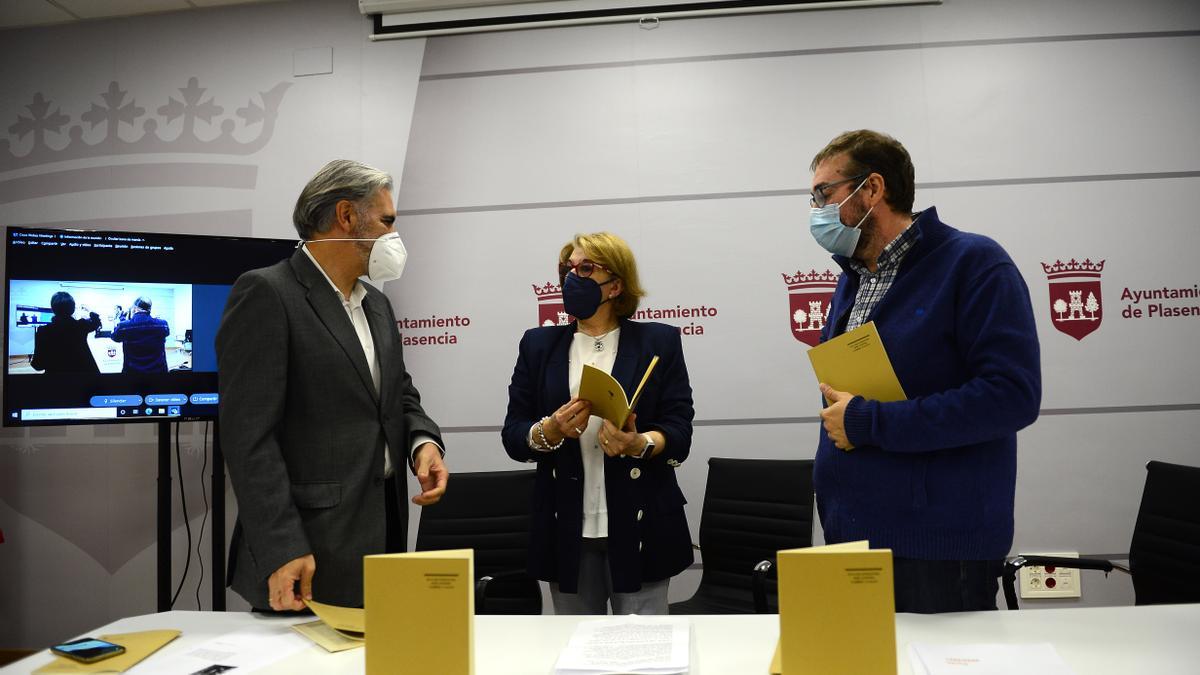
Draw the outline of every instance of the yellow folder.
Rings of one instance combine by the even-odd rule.
[[[315,621],[292,625],[293,629],[305,636],[329,652],[336,652],[364,646],[365,612],[360,608],[351,608],[321,603],[310,600],[305,603],[319,619]]]
[[[818,674],[825,675],[894,675],[897,671],[892,556],[889,549],[871,550],[867,541],[779,551],[777,555],[780,623],[779,663],[772,663],[772,671],[790,675]]]
[[[578,398],[589,401],[592,405],[590,414],[609,420],[618,428],[623,428],[628,417],[634,408],[651,373],[659,360],[659,356],[654,356],[647,368],[631,400],[627,399],[625,391],[616,379],[604,371],[587,364],[583,366]]]
[[[874,322],[869,322],[857,328],[808,350],[808,354],[818,381],[826,383],[839,391],[845,391],[872,400],[886,402],[907,400],[906,395],[896,375]]]
[[[152,630],[131,633],[99,635],[99,638],[125,647],[125,653],[90,664],[81,663],[62,657],[56,657],[54,661],[32,672],[39,674],[48,673],[58,674],[63,673],[122,673],[131,668],[179,636],[182,632],[178,630]]]
[[[362,647],[366,644],[363,637],[355,638],[333,628],[321,620],[317,620],[309,622],[291,625],[292,629],[303,635],[328,652],[334,653]]]
[[[473,623],[474,599],[474,577],[473,550],[464,549],[364,556],[364,575],[366,647],[365,660],[367,674],[405,674],[474,675]]]

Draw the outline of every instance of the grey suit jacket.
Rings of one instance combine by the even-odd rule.
[[[230,547],[229,585],[256,608],[268,608],[267,578],[283,564],[311,552],[317,561],[312,594],[317,601],[348,606],[363,605],[363,556],[385,551],[384,446],[397,472],[410,463],[409,452],[414,435],[424,433],[441,443],[439,428],[425,413],[404,363],[394,313],[385,295],[369,285],[363,303],[380,367],[380,390],[377,395],[362,347],[338,296],[315,263],[301,250],[286,261],[241,275],[232,289],[216,339],[218,361],[220,438],[238,505],[238,520]],[[406,482],[402,475],[395,480],[402,527],[407,525]]]

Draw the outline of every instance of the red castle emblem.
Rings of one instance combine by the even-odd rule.
[[[1049,283],[1050,310],[1052,325],[1059,331],[1079,340],[1097,329],[1103,319],[1101,286],[1100,279],[1105,260],[1093,263],[1089,258],[1081,262],[1072,259],[1065,263],[1057,259],[1053,265],[1041,263]]]
[[[789,290],[789,310],[792,335],[798,340],[811,346],[816,346],[819,342],[821,332],[828,319],[831,299],[837,284],[838,274],[830,270],[819,272],[813,270],[808,273],[797,271],[796,275],[781,274]]]
[[[548,282],[542,286],[531,284],[538,302],[538,326],[566,325],[573,319],[565,311],[562,299],[561,285]]]

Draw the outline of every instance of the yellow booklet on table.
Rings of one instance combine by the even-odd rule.
[[[871,400],[886,402],[907,400],[906,395],[896,375],[874,322],[870,322],[808,350],[808,354],[818,381],[826,383],[839,391],[849,392]]]
[[[364,586],[366,642],[365,664],[367,674],[416,673],[436,673],[440,675],[472,675],[474,671],[474,570],[473,549],[463,549],[364,556]]]
[[[770,672],[786,675],[856,675],[867,673],[874,675],[893,675],[897,672],[892,554],[889,549],[870,549],[866,540],[841,544],[779,551],[777,555],[780,629],[780,638]]]
[[[602,370],[586,364],[583,367],[578,398],[591,402],[591,414],[609,420],[619,429],[623,428],[626,421],[636,404],[651,373],[659,360],[659,356],[653,356],[632,398],[628,399],[624,390],[617,380]]]
[[[318,620],[299,624],[295,624],[291,627],[331,653],[364,646],[365,632],[365,614],[363,609],[330,605],[309,600],[306,604],[318,618]]]

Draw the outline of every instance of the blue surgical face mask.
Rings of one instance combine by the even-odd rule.
[[[873,210],[873,206],[853,228],[843,224],[840,217],[840,206],[851,198],[866,182],[865,178],[846,199],[839,203],[831,203],[821,207],[811,207],[810,212],[810,230],[817,243],[834,255],[849,257],[853,255],[861,234],[860,227]]]
[[[563,281],[562,292],[564,311],[578,319],[589,319],[597,312],[599,308],[608,299],[603,299],[601,286],[617,279],[613,277],[601,284],[590,278],[580,277],[574,273],[567,273]]]

